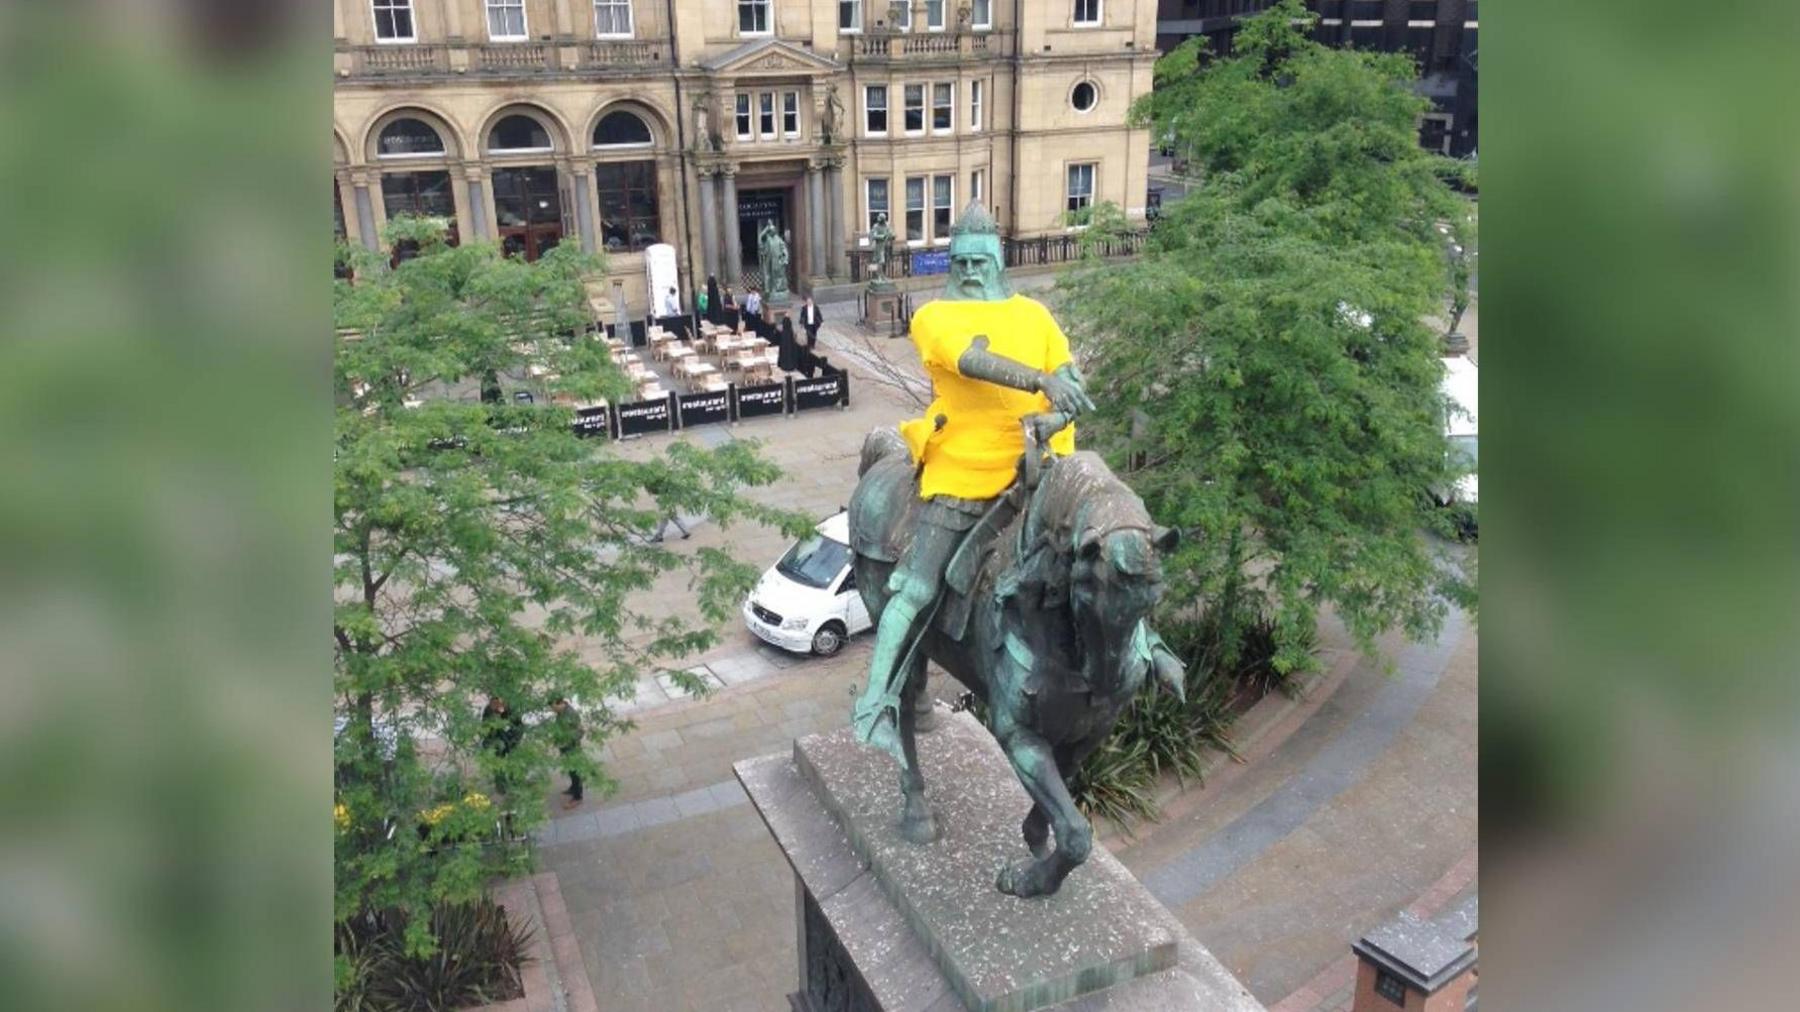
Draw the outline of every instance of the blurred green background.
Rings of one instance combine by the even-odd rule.
[[[62,5],[2,12],[0,288],[6,323],[0,370],[0,460],[6,480],[0,610],[7,703],[0,711],[0,991],[9,1007],[36,1009],[323,1009],[329,1001],[329,385],[328,30],[322,5]],[[1483,625],[1483,1001],[1497,1010],[1786,1007],[1785,958],[1800,941],[1800,705],[1800,141],[1794,101],[1800,7],[1784,1],[1489,0],[1484,27],[1482,357],[1486,402]]]
[[[0,358],[0,531],[0,640],[5,643],[0,745],[0,1005],[17,1009],[175,1010],[322,1009],[330,1005],[329,659],[324,634],[330,619],[329,8],[243,5],[9,5],[0,16],[0,208],[0,286],[5,338]]]

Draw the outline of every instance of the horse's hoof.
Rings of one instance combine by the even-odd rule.
[[[925,845],[934,842],[938,837],[934,818],[928,815],[920,818],[902,818],[899,829],[902,838],[915,845]]]
[[[1042,895],[1047,891],[1036,870],[1042,866],[1037,861],[1027,861],[1006,866],[1001,869],[997,881],[997,888],[1003,893],[1023,898],[1029,898]]]

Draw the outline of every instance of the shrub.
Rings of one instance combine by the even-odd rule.
[[[521,970],[531,938],[529,930],[513,928],[502,908],[485,897],[468,904],[441,903],[432,910],[429,926],[438,946],[429,956],[407,954],[405,917],[394,912],[358,914],[338,924],[334,935],[338,969],[334,1012],[442,1012],[520,997],[523,992]]]
[[[1072,781],[1071,792],[1084,812],[1112,820],[1129,832],[1138,819],[1156,820],[1161,812],[1154,798],[1154,784],[1167,771],[1183,782],[1201,777],[1208,750],[1217,750],[1238,758],[1229,733],[1240,707],[1272,691],[1294,694],[1293,673],[1304,669],[1281,660],[1274,619],[1259,614],[1236,633],[1238,648],[1229,660],[1221,620],[1211,611],[1197,620],[1171,624],[1164,634],[1166,642],[1186,664],[1186,700],[1177,700],[1149,682],[1129,705],[1106,742],[1089,755]],[[1309,658],[1316,646],[1315,632],[1299,640]]]

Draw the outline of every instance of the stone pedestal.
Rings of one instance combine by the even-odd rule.
[[[876,329],[887,328],[891,330],[897,329],[895,322],[904,311],[904,301],[900,292],[889,286],[879,288],[872,283],[865,292],[863,322],[866,326]]]
[[[799,951],[799,990],[790,1001],[805,1012],[849,1010],[974,1010],[978,1012],[1123,1009],[1261,1012],[1262,1007],[1100,843],[1087,863],[1072,873],[1056,896],[1024,900],[998,893],[994,882],[1002,865],[1029,855],[1018,829],[1031,803],[993,738],[968,715],[938,712],[935,731],[918,737],[920,756],[940,836],[929,846],[910,845],[897,834],[900,799],[896,764],[886,754],[855,743],[848,728],[795,741],[793,752],[739,762],[736,773],[795,871]]]

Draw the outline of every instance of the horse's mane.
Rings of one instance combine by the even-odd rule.
[[[1033,592],[1028,598],[1047,608],[1066,603],[1072,564],[1081,542],[1091,534],[1102,538],[1119,529],[1138,529],[1149,533],[1154,526],[1140,498],[1111,471],[1096,453],[1081,451],[1058,459],[1046,472],[1033,496],[1028,529],[1021,531],[1016,525],[1027,522],[1022,515],[1002,540],[1001,565],[1012,573],[1004,582],[1010,594],[1029,587]],[[1114,564],[1133,572],[1154,564],[1153,557],[1132,557],[1113,557]]]
[[[1090,451],[1079,451],[1056,461],[1048,470],[1035,494],[1033,508],[1035,531],[1049,537],[1051,545],[1060,557],[1070,556],[1090,532],[1100,536],[1121,528],[1151,529],[1153,524],[1140,498],[1112,472],[1098,455]]]

